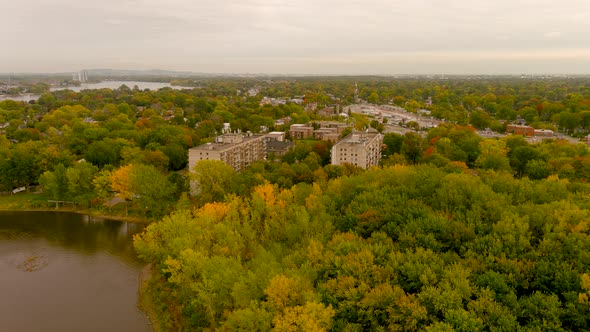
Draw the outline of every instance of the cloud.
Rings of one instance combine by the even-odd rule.
[[[372,61],[384,54],[393,54],[395,59],[406,56],[429,55],[434,64],[439,57],[460,59],[480,53],[506,59],[518,53],[535,57],[530,51],[546,52],[589,48],[586,33],[590,28],[590,2],[583,0],[498,0],[494,1],[436,0],[397,1],[385,0],[301,0],[297,1],[277,0],[53,0],[2,1],[0,11],[8,13],[0,22],[0,28],[13,33],[2,36],[6,43],[20,46],[0,54],[0,71],[26,70],[44,64],[47,71],[67,67],[66,59],[71,59],[72,65],[109,67],[122,64],[163,68],[203,71],[214,71],[231,67],[247,71],[265,70],[264,62],[255,59],[272,59],[277,68],[291,59],[306,59],[300,63],[330,65],[322,59],[344,58],[361,63]],[[223,58],[232,63],[220,63]]]

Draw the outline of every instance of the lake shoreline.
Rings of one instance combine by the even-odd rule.
[[[149,219],[133,215],[129,216],[114,214],[109,214],[97,209],[87,208],[83,209],[79,208],[64,206],[58,208],[43,206],[38,207],[34,206],[33,201],[40,202],[38,198],[42,197],[41,194],[35,193],[18,193],[20,194],[0,196],[0,211],[27,212],[67,212],[85,215],[95,218],[105,219],[146,225],[154,221]]]
[[[0,206],[0,211],[13,212],[64,212],[80,214],[99,219],[103,219],[112,220],[124,222],[147,225],[153,221],[137,217],[131,216],[124,216],[114,215],[102,214],[97,211],[89,210],[76,210],[65,208],[26,208],[22,209],[18,208],[1,208]]]
[[[104,81],[89,83],[83,83],[79,86],[74,85],[65,87],[57,86],[59,87],[51,87],[50,90],[44,93],[52,93],[58,91],[70,90],[78,93],[83,90],[108,89],[117,89],[123,84],[132,90],[136,85],[140,91],[146,89],[154,91],[163,88],[171,88],[175,90],[189,89],[193,89],[196,87],[188,87],[176,85],[173,85],[169,82],[161,82],[139,81],[132,80],[128,81],[124,80],[102,80]],[[7,95],[9,94],[0,95],[0,101],[7,100],[12,100],[20,102],[28,102],[31,100],[38,100],[42,94],[30,93],[22,93],[15,95]]]
[[[154,332],[158,332],[163,331],[159,324],[158,314],[154,305],[154,301],[153,296],[150,292],[149,287],[150,282],[153,282],[154,271],[155,267],[150,263],[145,265],[139,275],[138,280],[138,308],[144,312],[150,323]]]

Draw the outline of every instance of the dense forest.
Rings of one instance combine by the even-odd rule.
[[[443,330],[473,331],[480,330],[587,330],[590,313],[588,302],[589,275],[588,199],[590,185],[553,176],[543,180],[517,179],[507,172],[481,171],[476,174],[462,167],[437,168],[431,165],[402,166],[396,165],[311,184],[301,183],[285,190],[269,183],[255,187],[249,196],[227,195],[222,202],[208,203],[195,210],[182,209],[152,225],[134,241],[140,257],[155,264],[156,275],[151,285],[165,330],[193,330],[206,329],[262,331],[273,329],[280,331]]]
[[[252,330],[305,331],[416,330],[446,331],[588,330],[590,321],[589,230],[590,152],[585,144],[550,138],[534,145],[518,135],[483,139],[474,129],[490,128],[503,133],[507,123],[521,120],[536,128],[546,128],[581,137],[590,131],[590,82],[586,79],[556,79],[538,80],[499,78],[445,80],[371,77],[220,79],[188,79],[175,82],[194,89],[149,91],[125,86],[115,89],[47,92],[33,102],[0,101],[0,191],[8,192],[19,187],[39,186],[43,191],[33,202],[33,207],[44,207],[49,199],[69,201],[88,208],[138,216],[153,222],[134,242],[140,258],[154,266],[146,292],[158,316],[153,322],[163,330]],[[257,161],[240,174],[220,161],[201,161],[193,170],[186,170],[188,148],[212,140],[228,122],[232,129],[241,131],[286,130],[289,125],[275,125],[275,120],[288,117],[293,124],[324,120],[306,106],[344,106],[360,102],[401,106],[413,113],[422,108],[448,122],[428,131],[412,131],[403,135],[385,132],[382,166],[368,170],[330,164],[330,142],[308,140],[296,142],[295,148],[278,160]],[[357,129],[370,125],[384,131],[384,125],[363,117],[350,117]],[[189,196],[190,180],[200,181],[201,194]],[[286,99],[285,104],[260,104],[263,96]],[[103,205],[117,195],[125,204]],[[301,105],[288,102],[291,97],[304,100]],[[257,95],[245,93],[255,88]]]

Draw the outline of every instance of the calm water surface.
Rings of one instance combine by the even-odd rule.
[[[104,81],[99,83],[82,83],[80,87],[54,88],[49,89],[53,91],[68,89],[77,92],[79,92],[85,89],[101,89],[105,88],[114,89],[118,89],[122,84],[132,89],[136,86],[141,90],[148,89],[153,90],[157,90],[161,88],[168,87],[175,89],[193,89],[190,87],[173,86],[169,83],[153,82],[129,81]],[[25,101],[36,100],[41,96],[37,94],[22,94],[24,95],[12,96],[0,96],[0,101],[9,99],[19,101]]]
[[[132,245],[132,235],[142,231],[143,225],[104,220],[98,220],[82,215],[58,212],[0,212],[0,331],[151,331],[147,318],[137,307],[137,297],[138,275],[142,267],[135,255]]]

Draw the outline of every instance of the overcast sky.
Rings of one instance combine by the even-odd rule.
[[[74,71],[87,68],[140,69],[158,69],[216,73],[367,74],[474,74],[567,73],[590,74],[590,0],[269,0],[0,0],[1,28],[0,72],[53,72]]]

